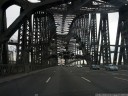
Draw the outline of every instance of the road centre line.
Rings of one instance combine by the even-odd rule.
[[[46,81],[47,84],[50,80],[52,78],[50,77],[49,77]]]
[[[86,77],[80,77],[83,79],[88,82],[92,82],[91,81],[85,78]]]
[[[114,78],[121,80],[127,81],[128,83],[128,80],[123,78],[115,77]]]

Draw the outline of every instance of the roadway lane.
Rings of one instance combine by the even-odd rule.
[[[119,71],[113,72],[102,70],[90,70],[89,68],[85,67],[81,68],[71,67],[65,67],[59,66],[57,67],[53,67],[34,74],[26,77],[11,81],[6,83],[0,84],[0,96],[93,96],[97,93],[128,93],[128,71]],[[126,75],[121,75],[121,74],[125,74]]]
[[[90,82],[86,80],[83,80],[86,78],[82,78],[74,74],[73,74],[71,70],[68,70],[64,67],[58,67],[56,72],[54,76],[53,78],[52,76],[51,82],[50,80],[46,88],[44,88],[46,89],[41,92],[43,93],[39,93],[40,95],[38,96],[94,96],[95,94],[95,93],[99,92],[97,93],[103,92],[103,91],[96,87],[90,84]]]
[[[47,77],[48,79],[50,75],[51,76],[53,75],[53,71],[57,69],[53,67],[54,68],[49,68],[40,72],[34,74],[29,76],[27,76],[23,78],[18,79],[8,82],[0,84],[0,96],[36,96],[33,94],[36,94],[39,90],[43,90],[45,88],[46,84]]]
[[[96,87],[101,89],[102,90],[106,93],[128,93],[128,75],[127,77],[128,72],[127,74],[128,71],[114,71],[98,70],[91,70],[88,68],[80,68],[70,67],[65,70],[67,70],[71,71],[76,75],[80,77],[84,77],[91,81],[91,85],[96,86]]]

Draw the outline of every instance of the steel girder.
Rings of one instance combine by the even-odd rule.
[[[5,33],[0,36],[1,40],[0,41],[1,43],[9,40],[9,39],[15,32],[20,26],[26,18],[26,16],[32,15],[31,14],[35,11],[40,9],[44,9],[44,10],[53,6],[57,6],[56,5],[65,3],[71,0],[50,0],[46,1],[39,3],[34,4],[30,3],[28,3],[26,4],[30,6],[28,7],[29,6],[25,7],[27,9],[24,9],[24,10],[16,20],[12,23],[8,29],[3,32]],[[11,5],[5,5],[11,0],[7,0],[7,3],[6,1],[2,3],[4,4],[0,6],[0,10],[6,11],[4,10],[7,10],[2,8],[7,7]],[[20,4],[24,7],[23,5],[27,3],[25,2],[22,2],[22,0],[14,0],[12,1],[17,1],[18,3],[19,4]],[[13,4],[18,4],[14,2],[13,2]],[[2,31],[3,30],[0,30],[0,34]]]
[[[28,17],[37,10],[41,8],[41,7],[45,9],[48,8],[53,7],[51,6],[58,5],[69,1],[71,0],[53,0],[55,1],[51,0],[45,1],[37,4],[33,4],[28,2],[29,1],[23,0],[11,0],[13,1],[7,0],[3,0],[1,1],[0,2],[0,27],[1,25],[0,30],[0,36],[1,40],[0,42],[3,43],[3,41],[5,45],[1,44],[0,43],[1,48],[0,53],[2,55],[2,52],[7,53],[6,44],[5,42],[8,41],[8,40],[16,30],[20,26],[24,23],[23,22],[27,21],[26,25],[25,26],[29,25],[29,21],[27,17]],[[5,9],[9,6],[13,4],[16,4],[22,7],[24,10],[16,21],[7,29],[6,28],[6,21],[4,21],[6,16],[5,15]],[[120,13],[124,15],[121,17],[127,17],[127,8],[128,6],[124,4],[126,3],[127,5],[127,2],[120,0],[104,0],[102,1],[106,1],[116,6],[120,9]],[[127,40],[127,38],[123,35],[127,32],[123,33],[122,31],[121,36],[123,37],[122,39],[122,43],[123,41],[122,45],[125,45]],[[103,37],[104,42],[102,43],[107,42],[109,45],[109,38],[108,34],[107,37],[102,35]],[[109,58],[109,50],[111,48],[104,48],[104,50],[108,50],[108,54],[107,54],[108,56],[104,56],[105,58]],[[92,0],[80,1],[82,0],[78,0],[74,2],[78,2],[84,2],[86,3],[91,1]],[[77,23],[84,22],[84,21],[85,20],[81,19],[77,21]],[[126,28],[125,26],[128,24],[125,22],[123,29],[127,29]],[[80,34],[83,34],[83,31],[81,31],[78,37],[81,37]],[[127,46],[125,49],[121,49],[125,51],[126,54]],[[92,38],[91,42],[92,41],[94,40],[92,36]],[[105,60],[107,59],[104,59],[105,63],[106,62]],[[28,8],[28,6],[30,7],[32,8]],[[92,44],[92,46],[96,46],[94,45]],[[2,51],[5,50],[6,52]],[[127,18],[123,19],[126,20],[126,19]],[[102,54],[104,52],[103,50]],[[0,58],[2,58],[2,56],[1,56]],[[79,31],[78,29],[77,32]],[[107,34],[110,32],[106,33]],[[83,3],[79,3],[81,4]],[[70,8],[72,8],[71,6]],[[81,25],[83,25],[82,23]],[[95,35],[94,37],[96,37]],[[77,8],[76,9],[77,11]],[[107,29],[107,26],[106,27]],[[92,35],[93,37],[93,34]],[[115,56],[116,58],[116,55]]]
[[[21,26],[18,31],[19,31],[18,34],[18,39],[17,54],[17,64],[20,64],[18,63],[23,64],[29,64],[29,54],[31,46],[30,48],[31,41],[32,31],[32,24],[31,17],[32,16],[28,17],[28,19],[24,21],[24,22]],[[24,9],[21,9],[21,13],[23,10]]]
[[[7,45],[8,47],[7,42],[6,42],[3,44],[0,43],[0,64],[3,63],[4,64],[8,64],[8,49]],[[1,29],[0,34],[1,37],[2,33],[3,35],[7,27],[6,16],[5,12],[1,9],[0,10],[0,31]]]
[[[99,45],[97,37],[97,24],[96,15],[97,14],[93,13],[91,15],[90,28],[91,35],[90,33],[91,37],[91,47],[90,45],[91,49],[90,53],[91,51],[91,54],[92,60],[91,58],[92,62],[92,64],[98,64],[98,47]]]
[[[69,1],[71,0],[50,0],[39,3],[34,4],[29,2],[26,0],[3,0],[1,1],[0,2],[0,39],[1,37],[0,42],[0,62],[2,63],[6,63],[7,65],[8,61],[8,57],[7,59],[8,54],[7,54],[8,52],[6,51],[8,51],[6,42],[9,40],[9,39],[22,24],[25,25],[23,24],[27,19],[28,21],[28,17],[30,17],[32,13],[33,13],[37,10],[42,9],[44,10],[53,6],[57,6],[56,5],[64,3]],[[6,25],[6,17],[5,12],[8,7],[14,4],[19,5],[23,10],[18,18],[7,28]]]
[[[128,12],[127,14],[128,10],[127,12],[128,7],[127,3],[128,3],[127,1],[117,0],[104,0],[102,1],[106,1],[115,6],[119,9],[120,17],[120,19],[118,29],[116,44],[113,46],[115,46],[115,50],[114,55],[115,53],[113,60],[114,58],[113,63],[116,64],[117,58],[118,56],[119,55],[118,64],[121,64],[123,58],[123,60],[126,65],[128,61],[127,60],[127,41],[126,43],[127,39],[127,29],[126,25],[127,27]],[[106,22],[107,24],[104,23],[103,26],[106,26],[106,31],[105,31],[105,27],[103,28],[106,33],[106,35],[107,36],[103,35],[104,33],[105,34],[104,32],[102,35],[100,32],[98,38],[98,43],[100,44],[99,40],[100,35],[104,37],[102,37],[103,42],[101,42],[104,47],[105,48],[101,47],[102,50],[101,51],[100,50],[101,54],[98,53],[99,58],[98,59],[99,64],[101,60],[100,61],[101,57],[103,57],[103,61],[105,64],[109,63],[107,64],[111,63],[111,54],[110,45],[111,47],[109,37],[109,32],[107,32],[108,30],[108,17],[105,17],[107,21]],[[70,27],[70,31],[68,35],[67,36],[66,40],[69,41],[72,36],[75,36],[71,33],[70,33],[72,29],[74,28]],[[73,24],[76,20],[77,19],[79,19],[79,16],[75,18],[72,22],[71,27]],[[121,42],[122,42],[120,46],[119,44],[119,40],[121,37]],[[117,50],[119,49],[118,47],[120,47],[120,49],[120,51]],[[79,13],[82,15],[85,13]],[[101,12],[101,14],[103,13],[104,15],[104,12]],[[101,20],[104,22],[105,22],[105,20]],[[105,12],[109,12],[107,11],[105,10]],[[118,55],[118,52],[120,53]],[[101,19],[103,19],[102,17]],[[106,57],[105,55],[106,53]],[[123,31],[124,30],[126,31]],[[107,43],[104,43],[105,42]]]
[[[70,32],[71,36],[73,36],[77,39],[76,40],[79,44],[81,48],[84,55],[84,56],[89,57],[91,58],[89,59],[88,59],[91,64],[100,64],[101,62],[101,58],[103,58],[103,63],[106,64],[110,64],[111,62],[110,45],[109,31],[108,22],[108,15],[107,13],[101,14],[99,33],[97,31],[97,26],[96,13],[92,13],[91,16],[90,22],[89,19],[89,14],[88,16],[86,15],[81,16],[73,21],[72,25],[71,23]],[[98,51],[99,50],[101,51]]]
[[[72,1],[72,4],[71,5],[69,5],[69,7],[67,8],[67,11],[66,11],[63,13],[63,19],[62,19],[63,21],[62,21],[62,26],[64,26],[66,17],[69,14],[77,12],[82,6],[86,4],[91,3],[91,0],[75,0],[75,1]],[[62,27],[62,28],[64,28]]]
[[[115,47],[114,60],[113,59],[114,64],[117,64],[118,62],[118,65],[123,65],[121,64],[126,65],[127,65],[128,61],[128,27],[127,29],[128,24],[128,20],[125,18],[121,18],[123,17],[121,13],[120,14],[119,23],[118,24],[118,28],[116,42]],[[117,61],[117,57],[119,57],[118,59]],[[120,41],[121,39],[121,43]]]
[[[100,49],[99,60],[99,64],[101,61],[101,56],[103,59],[103,64],[111,64],[111,59],[110,48],[110,44],[109,31],[108,18],[108,14],[107,13],[103,13],[101,14],[100,25],[98,39],[100,39],[100,33],[101,35],[101,44]]]
[[[17,52],[17,64],[22,64],[26,66],[32,66],[32,69],[30,70],[35,70],[36,67],[39,66],[42,68],[55,65],[57,61],[57,59],[54,59],[54,62],[49,59],[50,55],[57,54],[56,47],[52,46],[55,45],[56,43],[57,42],[52,40],[54,39],[56,40],[56,31],[55,22],[52,14],[47,11],[48,10],[43,11],[41,10],[34,13],[33,16],[27,17],[26,21],[22,24],[19,30]],[[52,47],[54,48],[52,50],[51,46]]]
[[[47,7],[47,8],[52,6],[55,5],[61,4],[67,2],[71,0],[62,0],[64,1],[60,0],[52,0],[44,1],[40,3],[34,4],[31,3],[26,0],[12,0],[14,1],[6,0],[2,0],[1,3],[0,7],[3,11],[4,10],[9,6],[13,4],[16,4],[20,6],[25,9],[23,13],[24,14],[21,14],[17,20],[10,26],[2,37],[3,38],[1,42],[9,40],[7,39],[12,36],[12,35],[21,24],[21,20],[22,22],[24,18],[25,20],[25,16],[28,14],[31,14],[32,11],[33,13],[33,11],[38,9],[43,6],[46,5],[44,9]],[[84,4],[82,2],[86,3],[91,1],[89,0],[85,1],[81,1],[77,0],[79,2],[81,3],[79,4]],[[28,6],[30,7],[32,8],[28,8]],[[119,2],[120,0],[117,1]],[[108,2],[110,2],[109,0]],[[7,38],[4,38],[5,37]]]
[[[90,48],[90,33],[89,29],[90,31],[89,26],[89,14],[85,14],[85,15],[78,17],[80,18],[75,19],[75,20],[72,24],[70,31],[72,35],[76,40],[76,43],[80,44],[79,45],[78,49],[76,46],[76,54],[74,55],[78,55],[78,50],[82,50],[84,58],[80,58],[83,59],[85,59],[88,63],[89,65],[91,63]]]

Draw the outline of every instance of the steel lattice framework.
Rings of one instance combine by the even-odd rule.
[[[0,73],[4,71],[6,73],[28,71],[44,68],[57,65],[58,59],[59,57],[64,58],[66,62],[70,59],[83,59],[87,61],[87,64],[112,64],[110,63],[126,66],[128,62],[128,32],[127,28],[128,22],[128,0],[39,0],[39,3],[32,3],[27,0],[1,0],[0,3],[0,61]],[[108,14],[113,12],[119,12],[118,29],[117,27],[116,41],[114,45],[110,44],[110,40],[109,23]],[[10,6],[15,4],[21,7],[20,16],[7,28],[7,24],[6,11]],[[13,65],[9,64],[8,44],[15,45],[17,49],[16,64]],[[16,43],[8,42],[11,37],[18,29],[18,40]],[[97,15],[98,12],[100,15],[100,21],[98,26]],[[112,45],[116,50],[111,51]],[[114,56],[111,55],[113,52]]]

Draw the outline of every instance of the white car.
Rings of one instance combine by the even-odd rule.
[[[107,64],[109,65],[105,65],[105,69],[111,71],[118,71],[118,66],[113,64]]]
[[[78,68],[82,68],[82,65],[77,65]]]

